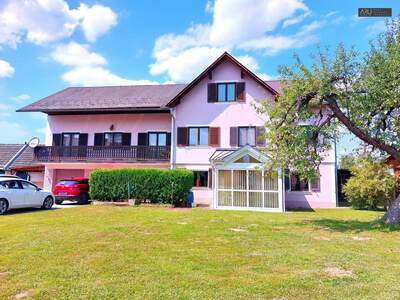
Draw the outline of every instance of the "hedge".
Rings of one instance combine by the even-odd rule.
[[[148,200],[152,203],[169,203],[177,205],[182,204],[187,198],[188,193],[193,185],[193,175],[192,171],[185,169],[176,169],[172,170],[160,169],[99,169],[91,173],[90,180],[90,194],[91,198],[100,201],[125,201],[130,198],[142,201]]]

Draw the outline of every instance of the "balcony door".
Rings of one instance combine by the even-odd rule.
[[[63,153],[63,157],[64,156],[68,157],[77,156],[78,152],[79,140],[80,134],[78,133],[62,133],[62,141],[63,150],[62,148]]]

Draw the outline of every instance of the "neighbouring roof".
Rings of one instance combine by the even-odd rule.
[[[0,169],[2,169],[7,162],[14,156],[23,145],[24,144],[0,144]],[[34,152],[32,148],[28,147],[17,160],[12,166],[11,169],[15,168],[16,167],[30,167],[43,166],[34,161]]]
[[[275,95],[281,91],[280,82],[276,80],[263,81],[232,56],[225,52],[205,70],[189,84],[172,84],[150,85],[114,86],[90,87],[70,87],[42,99],[17,110],[19,112],[42,112],[50,114],[64,113],[77,113],[81,112],[92,113],[102,113],[139,111],[168,110],[168,106],[176,105],[187,92],[223,61],[228,60],[240,67],[242,71],[258,82],[268,90]]]

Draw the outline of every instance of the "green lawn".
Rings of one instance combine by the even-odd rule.
[[[376,220],[382,215],[378,212],[353,211],[349,209],[321,210],[314,212],[262,213],[208,210],[204,209],[176,210],[159,207],[119,207],[88,206],[75,208],[47,211],[31,211],[0,216],[0,299],[23,295],[36,299],[275,299],[398,299],[400,295],[400,231],[381,226]]]

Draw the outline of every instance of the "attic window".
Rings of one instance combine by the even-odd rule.
[[[236,89],[236,84],[234,83],[218,83],[217,86],[217,101],[220,102],[231,102],[235,101]]]

